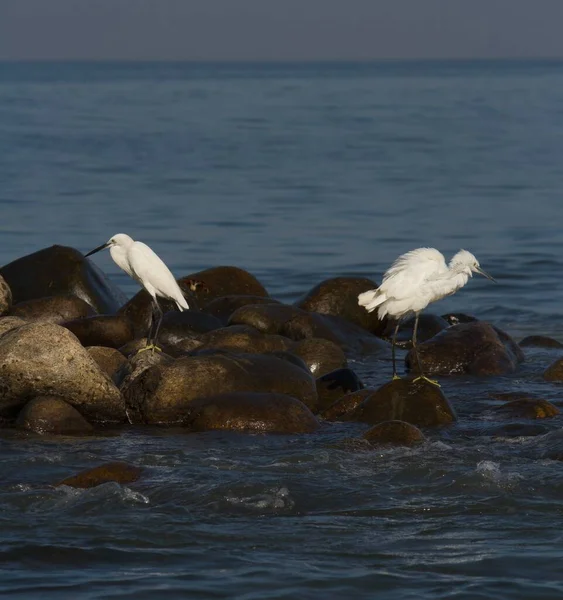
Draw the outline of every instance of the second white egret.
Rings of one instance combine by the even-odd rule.
[[[393,378],[397,379],[395,355],[395,343],[401,319],[412,312],[415,316],[412,344],[420,374],[415,380],[423,379],[437,385],[436,381],[428,379],[423,373],[417,347],[417,327],[420,313],[431,303],[453,294],[467,283],[473,273],[478,273],[495,282],[489,274],[482,270],[476,256],[465,250],[461,250],[455,254],[447,266],[444,255],[435,248],[418,248],[399,256],[383,276],[383,280],[379,288],[367,291],[358,295],[358,304],[365,307],[368,312],[378,309],[378,318],[383,318],[387,315],[397,319],[392,341]]]
[[[135,241],[126,234],[120,233],[115,235],[107,242],[84,255],[89,256],[104,249],[109,248],[112,259],[118,266],[141,285],[150,295],[153,301],[153,314],[147,338],[147,349],[157,349],[156,342],[163,314],[158,302],[158,297],[174,301],[181,312],[190,308],[175,278],[164,262],[160,258],[149,246],[139,241]],[[156,326],[152,336],[155,314],[157,318]]]

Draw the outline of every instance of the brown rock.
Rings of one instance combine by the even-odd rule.
[[[507,418],[542,419],[556,417],[560,412],[556,406],[545,400],[535,399],[523,399],[521,400],[513,400],[501,406],[495,407],[493,410],[496,415]]]
[[[297,307],[307,311],[340,317],[365,329],[376,335],[382,335],[386,325],[385,319],[381,321],[377,315],[377,311],[367,312],[364,307],[358,305],[358,294],[378,288],[375,282],[367,278],[347,277],[337,277],[322,281],[295,303]]]
[[[533,336],[528,336],[519,342],[519,347],[530,347],[553,348],[563,348],[563,344],[556,340],[552,338],[546,336],[536,335],[531,335]]]
[[[563,381],[563,357],[555,361],[545,370],[543,374],[543,378],[548,381],[557,382]]]
[[[421,431],[415,426],[409,423],[402,421],[394,420],[380,423],[371,428],[363,437],[374,445],[386,445],[409,446],[419,444],[425,441],[425,437]]]
[[[219,319],[226,326],[232,313],[239,308],[251,304],[278,304],[280,302],[270,297],[244,295],[230,295],[213,299],[204,306],[203,310],[207,313],[212,315]]]
[[[18,303],[13,305],[9,316],[17,317],[29,322],[40,322],[61,324],[66,321],[94,315],[94,311],[88,303],[75,296],[70,295],[66,296],[55,296],[39,298]]]
[[[7,314],[11,308],[12,302],[12,295],[11,290],[8,284],[0,274],[0,315]]]
[[[251,327],[241,325],[221,328],[207,334],[200,336],[198,350],[207,350],[216,348],[230,350],[238,352],[259,354],[286,350],[291,347],[292,343],[289,339],[279,335],[272,335],[264,334]]]
[[[419,344],[418,349],[425,374],[440,374],[444,375],[465,374],[485,376],[507,374],[515,371],[519,362],[523,360],[523,354],[515,342],[505,333],[482,321],[477,321],[453,326],[444,330],[426,342]],[[416,371],[416,361],[412,349],[407,356],[406,361],[408,369]]]
[[[309,338],[294,343],[291,347],[291,352],[302,358],[307,365],[310,371],[316,378],[338,369],[347,367],[347,361],[346,356],[340,346],[329,340],[318,338]]]
[[[141,373],[127,386],[123,385],[122,390],[132,422],[151,423],[183,423],[186,419],[187,409],[194,400],[234,392],[266,392],[286,394],[302,401],[311,409],[317,408],[317,396],[314,379],[309,373],[287,361],[268,355],[234,354],[227,351],[223,353],[214,353],[207,355],[182,357],[175,360],[169,366],[157,365],[149,368]]]
[[[187,340],[189,346],[194,339],[197,339],[204,334],[217,330],[222,327],[222,323],[216,317],[202,312],[192,311],[173,311],[165,314],[163,318],[158,337],[158,341],[166,346],[176,347],[182,349],[183,343]]]
[[[54,296],[74,295],[84,300],[94,308],[96,312],[104,314],[113,314],[125,300],[123,293],[107,279],[103,273],[77,250],[62,246],[52,246],[16,260],[0,269],[0,273],[11,288],[14,304],[43,297]]]
[[[95,360],[101,371],[105,373],[115,384],[117,381],[116,376],[119,371],[127,362],[126,358],[119,351],[114,348],[99,346],[89,346],[86,349],[91,356]]]
[[[398,420],[405,421],[420,427],[432,427],[448,424],[456,420],[455,412],[443,394],[440,388],[423,380],[416,382],[407,379],[391,380],[368,397],[358,408],[353,419],[370,424],[377,424],[385,421]]]
[[[142,468],[123,462],[116,462],[118,461],[103,464],[97,467],[83,471],[74,476],[67,478],[55,485],[58,486],[64,485],[76,488],[91,488],[109,482],[115,482],[122,485],[132,483],[138,480],[142,473]]]
[[[309,433],[318,429],[319,423],[309,409],[301,402],[294,398],[283,394],[267,393],[249,393],[231,393],[195,400],[188,407],[185,425],[196,431],[219,430],[227,430],[269,433]]]
[[[132,325],[125,317],[117,315],[97,315],[94,316],[76,319],[64,322],[62,326],[70,330],[79,340],[83,346],[102,346],[110,348],[120,348],[133,339],[134,333]]]
[[[17,317],[5,316],[7,317],[0,317],[0,336],[7,332],[20,326],[26,324],[26,321]]]
[[[348,368],[342,368],[324,375],[316,379],[316,383],[318,399],[317,411],[321,411],[326,409],[343,396],[351,392],[355,392],[363,388],[363,385],[355,372]]]
[[[91,432],[93,428],[74,407],[60,398],[53,396],[40,396],[28,402],[20,412],[16,423],[18,427],[41,434],[53,434],[64,435],[83,434]]]
[[[128,356],[128,360],[123,364],[115,374],[113,378],[116,384],[120,389],[122,393],[130,387],[139,375],[149,368],[157,365],[168,366],[174,362],[174,358],[164,352],[147,350],[147,351],[132,353]]]
[[[371,389],[361,389],[342,396],[326,409],[319,414],[324,419],[330,421],[344,421],[353,419],[355,412],[361,403],[374,393],[377,390]]]
[[[125,417],[124,404],[118,390],[108,377],[102,373],[94,360],[70,331],[57,325],[48,323],[34,323],[21,326],[6,333],[0,337],[0,415],[9,416],[22,407],[29,398],[45,395],[55,395],[63,398],[75,407],[90,421],[122,422]]]

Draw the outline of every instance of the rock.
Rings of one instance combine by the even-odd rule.
[[[380,320],[377,315],[377,311],[369,312],[357,303],[359,294],[378,287],[375,282],[367,278],[349,277],[336,277],[322,281],[295,303],[297,307],[307,311],[336,316],[356,324],[376,335],[382,335],[386,325],[386,319]]]
[[[181,312],[175,311],[166,313],[163,318],[158,337],[158,341],[167,346],[181,347],[183,342],[187,339],[189,343],[203,334],[222,328],[221,321],[211,315],[204,313],[190,310]]]
[[[362,328],[338,317],[307,312],[296,307],[282,304],[263,304],[261,305],[246,305],[236,310],[229,319],[229,325],[248,325],[264,333],[281,335],[296,341],[312,338],[319,338],[326,339],[335,343],[345,350],[366,353],[376,353],[387,350],[388,344]]]
[[[434,427],[448,424],[456,420],[455,412],[443,394],[440,388],[423,380],[416,382],[406,379],[400,379],[391,381],[381,387],[364,400],[353,415],[353,419],[370,424],[376,424],[386,421],[398,420],[405,421],[419,427]]]
[[[212,315],[219,319],[223,325],[227,325],[229,319],[232,313],[239,308],[251,304],[279,304],[279,301],[269,297],[245,295],[230,295],[216,298],[212,300],[205,305],[203,310],[207,313]]]
[[[523,399],[519,400],[514,400],[494,408],[493,411],[496,415],[505,418],[543,419],[557,416],[560,412],[556,406],[545,400],[537,399]]]
[[[417,333],[418,344],[430,339],[443,330],[449,327],[448,322],[443,318],[433,314],[422,313],[419,318],[419,323]],[[397,347],[407,349],[412,348],[412,338],[414,330],[414,318],[410,318],[401,323],[397,337]],[[383,337],[387,338],[391,340],[397,321],[393,321],[388,324]]]
[[[509,392],[491,392],[487,395],[492,398],[496,400],[500,400],[506,402],[514,400],[535,399],[531,394],[527,392],[515,391]]]
[[[219,266],[200,271],[181,278],[178,282],[184,291],[190,291],[196,298],[200,306],[205,306],[215,299],[226,296],[238,295],[268,297],[268,292],[253,275],[246,271],[237,267],[227,266]]]
[[[7,332],[20,326],[26,324],[26,321],[17,317],[5,316],[7,317],[0,317],[0,336]]]
[[[90,346],[86,348],[88,352],[96,362],[100,369],[104,373],[117,384],[117,380],[116,375],[127,362],[126,358],[117,350],[111,347],[95,346]]]
[[[530,347],[553,348],[563,348],[563,344],[556,340],[550,337],[538,335],[531,335],[533,336],[528,336],[519,342],[519,347]]]
[[[112,314],[125,302],[124,294],[106,278],[102,272],[76,249],[62,246],[52,246],[18,259],[0,269],[0,273],[11,288],[14,304],[43,297],[54,296],[74,295],[82,299],[92,306],[97,313]]]
[[[168,365],[155,365],[142,372],[128,385],[122,385],[122,390],[131,420],[138,423],[176,423],[181,424],[186,421],[187,409],[193,400],[234,392],[265,392],[285,394],[297,398],[314,411],[318,402],[314,379],[308,372],[286,361],[269,355],[249,354],[234,354],[227,351],[223,353],[214,353],[178,358]]]
[[[8,284],[0,274],[0,316],[8,313],[11,307],[12,303],[12,293],[10,288]]]
[[[433,374],[450,375],[455,374],[466,374],[483,376],[508,374],[515,371],[519,362],[523,360],[522,352],[515,342],[505,333],[482,321],[476,321],[452,326],[425,342],[418,345],[422,366],[426,375]],[[412,349],[406,357],[407,368],[417,372],[416,360]]]
[[[156,365],[168,366],[172,364],[175,359],[165,352],[154,352],[149,350],[141,352],[133,353],[129,356],[127,361],[119,369],[114,375],[113,380],[120,389],[122,393],[129,388],[137,377],[147,369]],[[127,412],[128,417],[130,421],[129,413]]]
[[[487,435],[494,437],[508,438],[521,437],[527,437],[543,435],[549,432],[549,428],[544,425],[539,424],[521,423],[510,423],[497,426],[487,431]]]
[[[328,421],[344,421],[353,419],[355,411],[363,401],[377,390],[372,389],[361,389],[342,396],[326,409],[320,413],[320,417]]]
[[[319,377],[333,371],[347,366],[347,359],[342,349],[335,343],[329,340],[318,338],[309,338],[294,343],[291,347],[291,352],[303,359],[310,371],[315,377]]]
[[[75,488],[91,488],[109,482],[115,482],[122,485],[132,483],[138,480],[142,473],[142,468],[123,462],[109,462],[94,468],[83,471],[74,476],[67,478],[55,485],[60,486],[64,485]]]
[[[220,430],[246,431],[250,432],[295,434],[300,433],[310,433],[316,431],[320,424],[310,410],[300,401],[287,395],[272,393],[239,393],[226,394],[195,400],[189,405],[186,415],[185,425],[195,431]]]
[[[251,327],[241,325],[221,328],[207,334],[200,336],[198,351],[213,349],[225,349],[239,352],[260,354],[287,350],[292,346],[292,342],[288,338],[278,335],[272,335],[264,334]]]
[[[292,364],[300,368],[306,372],[311,373],[306,363],[299,357],[291,352],[280,350],[266,353],[270,356],[273,356],[287,361]]]
[[[57,396],[39,396],[28,402],[20,412],[16,423],[18,427],[40,434],[53,434],[64,435],[83,434],[91,432],[93,428],[73,406]]]
[[[65,296],[55,296],[39,298],[18,303],[13,305],[9,316],[17,317],[29,322],[61,323],[70,320],[94,315],[94,311],[88,303],[76,296],[69,295]]]
[[[316,383],[318,399],[318,410],[321,411],[326,409],[343,396],[351,392],[355,392],[364,387],[355,372],[348,368],[342,368],[324,375],[316,379]]]
[[[10,416],[24,405],[30,397],[48,395],[55,395],[63,398],[81,412],[88,420],[98,422],[123,422],[125,415],[123,401],[116,387],[106,375],[102,373],[94,360],[70,331],[57,325],[48,323],[34,323],[21,326],[6,333],[0,337],[0,415]]]
[[[563,381],[563,357],[555,361],[545,370],[543,374],[543,378],[548,381],[555,382],[559,382]]]
[[[463,323],[468,323],[478,321],[476,317],[462,313],[449,313],[441,316],[442,319],[446,320],[450,326],[453,325],[457,325]]]
[[[364,434],[364,438],[374,445],[385,445],[408,446],[419,444],[425,441],[425,437],[421,431],[415,426],[407,422],[396,420],[391,420],[377,424]]]
[[[79,340],[83,346],[102,346],[110,348],[120,348],[132,340],[134,336],[133,328],[131,324],[125,317],[117,315],[98,315],[63,322],[62,326],[70,330]]]

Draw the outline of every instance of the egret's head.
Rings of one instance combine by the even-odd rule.
[[[104,244],[87,253],[86,257],[98,252],[107,248],[117,247],[126,248],[131,245],[134,241],[131,237],[126,234],[120,233],[113,236]]]
[[[450,262],[450,267],[451,269],[460,273],[466,273],[470,278],[474,272],[482,275],[494,282],[494,278],[484,271],[480,266],[479,262],[473,254],[466,250],[462,249],[454,255]]]

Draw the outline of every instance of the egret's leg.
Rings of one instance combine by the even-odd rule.
[[[400,318],[397,322],[392,339],[392,353],[393,375],[393,380],[402,379],[397,375],[396,362],[396,338],[398,333],[400,322]]]
[[[163,314],[161,309],[155,296],[153,299],[151,318],[151,322],[147,336],[147,345],[143,348],[138,351],[138,353],[148,350],[161,351],[161,350],[156,344],[157,337],[160,324],[162,320]]]
[[[156,313],[157,315],[157,319],[153,340],[153,344],[157,345],[156,344],[159,331],[163,317],[163,312],[159,305],[158,301],[155,296],[154,302],[155,302]]]
[[[423,371],[417,346],[417,331],[419,319],[419,313],[416,313],[412,340],[413,350],[415,354],[416,359],[418,368],[420,375],[413,380],[415,382],[421,380],[423,380],[440,387],[438,381],[430,379],[425,376]]]

